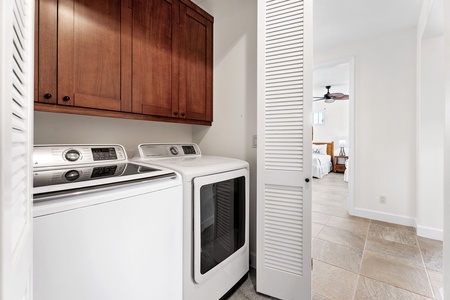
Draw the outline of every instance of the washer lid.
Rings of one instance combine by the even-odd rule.
[[[124,163],[76,166],[61,168],[34,170],[33,174],[33,194],[36,195],[46,193],[61,191],[65,191],[104,185],[121,182],[127,182],[140,179],[161,177],[165,175],[174,174],[173,171],[161,168],[155,168],[148,166],[128,162]]]

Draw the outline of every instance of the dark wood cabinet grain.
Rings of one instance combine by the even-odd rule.
[[[179,2],[175,1],[157,0],[150,1],[146,0],[133,0],[133,34],[132,38],[133,50],[132,54],[133,60],[132,85],[133,96],[132,99],[132,112],[151,115],[172,117],[172,115],[177,116],[178,98],[178,49],[177,45],[179,10]]]
[[[35,3],[36,10],[35,47],[35,102],[48,103],[57,104],[57,31],[58,5],[57,0],[36,0]]]
[[[213,18],[194,4],[187,0],[36,0],[37,13],[36,17],[35,92],[36,110],[137,119],[142,120],[151,120],[210,125],[212,120],[212,66]]]
[[[58,15],[58,104],[120,111],[121,107],[121,22],[121,0],[59,0]],[[123,101],[130,101],[129,98]]]
[[[181,34],[180,77],[180,110],[184,115],[182,116],[188,119],[212,121],[212,70],[213,59],[212,55],[213,51],[212,45],[213,41],[213,34],[212,21],[202,15],[184,4],[181,4],[180,22],[181,26]]]

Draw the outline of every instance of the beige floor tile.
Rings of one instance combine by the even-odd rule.
[[[333,206],[341,208],[345,208],[345,206],[344,201],[343,201],[339,199],[329,198],[326,196],[318,196],[314,197],[313,195],[313,204],[319,204],[324,205]]]
[[[371,220],[372,225],[373,224],[380,225],[396,229],[402,231],[410,231],[415,233],[416,231],[414,227],[401,225],[397,224],[380,221],[375,220]]]
[[[312,237],[316,238],[322,229],[323,229],[324,225],[325,224],[316,223],[312,223]]]
[[[327,241],[319,239],[315,239],[313,243],[313,248],[312,255],[315,260],[318,260],[332,265],[355,273],[359,272],[362,256],[363,252],[355,248],[348,247]]]
[[[390,299],[403,300],[422,300],[431,299],[420,295],[416,294],[409,291],[392,286],[363,276],[359,276],[358,283],[356,290],[355,296],[354,300],[386,300]]]
[[[441,294],[440,293],[440,289],[443,288],[443,275],[442,273],[428,270],[428,273],[433,290],[435,297],[435,299],[442,300]]]
[[[381,222],[375,221],[372,220],[369,227],[368,236],[378,238],[384,239],[390,241],[406,244],[412,245],[416,245],[417,241],[416,234],[414,228],[398,225]]]
[[[416,245],[411,245],[394,242],[383,239],[371,237],[367,237],[366,246],[365,250],[376,254],[384,257],[388,259],[396,260],[405,264],[412,265],[418,267],[423,267],[422,255],[418,246]]]
[[[312,300],[330,300],[330,299],[324,296],[317,294],[313,293],[312,296]]]
[[[366,219],[357,217],[349,216],[344,218],[335,216],[334,216],[330,218],[330,219],[327,223],[328,226],[346,230],[360,234],[367,235],[369,225],[370,221]]]
[[[363,257],[360,274],[367,277],[407,290],[428,297],[433,297],[431,287],[425,269],[403,264],[395,260],[387,259],[386,258],[367,251],[365,251]]]
[[[434,240],[421,237],[418,237],[419,246],[421,250],[426,268],[433,271],[439,272],[443,272],[443,242],[441,241]]]
[[[313,210],[312,215],[312,222],[322,224],[326,224],[332,216],[330,215],[318,212],[314,212]]]
[[[326,214],[330,215],[335,216],[345,217],[348,216],[347,209],[345,208],[334,206],[329,205],[317,204],[313,203],[312,206],[312,211]]]
[[[336,228],[330,227],[326,225],[324,227],[317,237],[320,239],[325,240],[339,244],[344,246],[351,247],[358,249],[362,252],[364,249],[366,236],[364,234],[360,234]]]
[[[315,295],[334,300],[352,299],[357,282],[358,275],[349,271],[318,261],[314,261],[314,269],[312,273],[313,280],[312,284],[314,293]]]

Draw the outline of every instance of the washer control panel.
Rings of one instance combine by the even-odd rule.
[[[196,157],[201,156],[200,148],[195,144],[159,144],[150,143],[146,144],[140,144],[138,147],[138,153],[134,156],[139,156],[139,158],[156,158],[179,157]]]
[[[118,162],[127,160],[125,149],[120,145],[35,145],[33,152],[33,159],[34,167],[51,167],[56,166],[79,165],[100,162],[112,162],[110,161]]]

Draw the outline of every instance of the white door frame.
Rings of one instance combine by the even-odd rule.
[[[355,147],[355,109],[356,105],[355,84],[355,57],[353,56],[333,60],[314,65],[314,70],[333,67],[337,65],[344,64],[349,64],[349,152],[351,155],[351,160],[349,164],[349,176],[348,189],[349,193],[348,198],[348,213],[351,215],[355,215],[354,211],[355,209],[355,186],[356,182],[355,169],[355,165],[357,165],[357,154],[356,156],[357,147]]]

